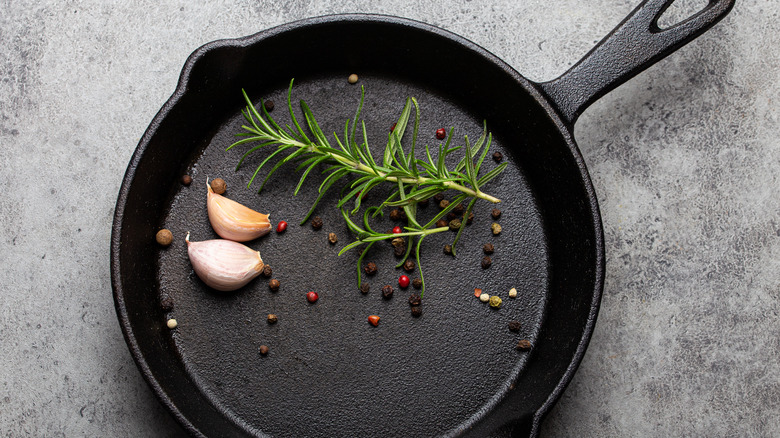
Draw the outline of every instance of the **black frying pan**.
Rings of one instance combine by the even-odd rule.
[[[536,436],[544,415],[559,398],[579,364],[593,330],[602,291],[604,271],[603,237],[597,202],[586,168],[572,137],[573,123],[591,102],[707,30],[729,12],[734,0],[712,0],[700,13],[664,31],[656,23],[671,0],[647,0],[577,64],[556,80],[539,84],[528,81],[501,60],[467,40],[428,25],[394,17],[366,15],[331,16],[299,21],[241,39],[212,42],[191,54],[175,92],[153,120],[131,160],[118,198],[112,237],[112,280],[119,320],[135,361],[160,400],[191,434],[210,436]],[[337,258],[338,248],[352,239],[337,212],[327,198],[317,212],[326,224],[320,232],[293,224],[285,235],[272,234],[249,244],[260,252],[283,286],[272,294],[261,277],[230,295],[211,291],[191,272],[183,236],[189,230],[194,241],[215,238],[205,214],[205,178],[220,176],[228,181],[228,196],[280,220],[298,223],[315,197],[313,190],[291,197],[298,176],[291,171],[277,176],[260,195],[245,186],[262,153],[237,172],[233,169],[243,150],[224,151],[241,127],[242,87],[255,99],[272,99],[282,108],[289,79],[295,77],[294,99],[305,99],[327,131],[340,131],[356,106],[360,92],[345,79],[355,71],[367,91],[364,116],[373,145],[382,145],[407,96],[417,96],[423,112],[420,143],[437,144],[432,134],[438,126],[454,127],[457,134],[479,135],[483,118],[494,136],[493,148],[503,153],[511,166],[485,190],[501,198],[503,234],[492,237],[488,204],[477,204],[477,217],[462,241],[456,259],[440,253],[453,235],[427,239],[423,251],[427,285],[422,318],[411,318],[404,291],[382,301],[378,289],[398,277],[391,251],[380,245],[368,256],[381,267],[370,294],[362,295],[356,290],[354,268],[357,251]],[[475,301],[473,287],[504,295],[505,306],[497,312]],[[490,241],[498,248],[491,269],[479,268],[482,243]],[[173,246],[160,250],[152,236],[161,227],[174,231]],[[307,290],[319,291],[320,301],[312,306],[303,299]],[[532,341],[530,353],[513,349],[521,337]],[[161,298],[172,298],[176,307],[168,314],[160,308]],[[367,326],[368,314],[383,316],[378,328]],[[505,328],[510,319],[522,322],[521,334]],[[196,180],[189,188],[178,182],[184,172]],[[180,321],[175,332],[164,327],[168,316]],[[333,247],[325,239],[329,230],[342,239]],[[265,314],[279,314],[279,324],[268,326]],[[267,358],[256,353],[262,343],[272,348]],[[515,301],[505,297],[511,286],[521,293]],[[290,122],[278,109],[273,114],[280,122]]]

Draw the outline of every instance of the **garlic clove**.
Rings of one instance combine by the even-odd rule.
[[[189,232],[185,239],[188,246],[188,255],[195,272],[201,280],[209,286],[220,291],[232,291],[240,288],[256,277],[262,272],[264,265],[259,252],[239,243],[230,240],[218,239],[195,242],[189,241]]]
[[[207,183],[208,193],[207,204],[208,216],[212,227],[220,237],[237,242],[243,242],[252,240],[269,233],[271,229],[269,215],[259,213],[239,203],[214,192],[211,186]]]

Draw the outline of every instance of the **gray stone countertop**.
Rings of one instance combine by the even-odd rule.
[[[143,131],[174,89],[184,60],[196,47],[213,40],[247,35],[295,19],[339,12],[371,12],[400,15],[449,29],[488,49],[532,80],[550,80],[570,67],[634,8],[639,0],[557,1],[382,0],[219,2],[213,3],[129,1],[0,1],[0,346],[0,432],[5,436],[183,436],[183,432],[151,393],[128,352],[114,311],[109,268],[109,240],[115,202],[124,171]],[[603,301],[592,341],[574,380],[546,419],[542,436],[776,436],[780,434],[780,199],[777,195],[780,166],[780,2],[762,0],[738,0],[734,11],[712,30],[593,104],[576,123],[575,135],[592,176],[603,214],[607,261]],[[679,1],[674,4],[678,18],[707,1]]]

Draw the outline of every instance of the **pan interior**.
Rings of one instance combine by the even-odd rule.
[[[558,202],[586,199],[576,164],[554,125],[507,72],[478,54],[438,35],[386,24],[355,22],[313,25],[270,34],[246,47],[225,44],[196,56],[183,93],[163,110],[143,140],[144,154],[129,169],[120,235],[120,301],[126,309],[126,330],[135,354],[163,401],[188,428],[209,435],[237,432],[275,436],[428,436],[460,434],[506,399],[513,398],[512,416],[530,415],[546,398],[561,375],[543,376],[548,365],[533,357],[556,358],[555,348],[576,346],[578,332],[555,332],[556,347],[542,348],[550,294],[558,294],[559,283],[592,274],[591,261],[578,259],[587,269],[569,271],[563,281],[553,275],[555,262],[567,248],[550,246],[551,230],[574,217],[570,229],[592,230],[592,224],[575,223],[578,213],[556,213]],[[293,105],[300,118],[298,99],[307,100],[325,133],[343,134],[345,120],[353,116],[361,92],[345,78],[356,72],[367,92],[363,114],[373,152],[378,157],[408,95],[419,99],[422,117],[418,146],[438,146],[435,129],[454,127],[456,145],[479,137],[484,119],[493,135],[491,151],[499,151],[511,165],[483,190],[500,198],[502,234],[495,236],[490,231],[492,205],[481,200],[475,207],[475,219],[459,242],[457,258],[444,255],[441,248],[455,237],[451,232],[431,236],[423,242],[422,259],[426,288],[421,318],[412,318],[407,300],[415,289],[399,290],[396,282],[400,273],[388,243],[375,245],[366,258],[380,266],[378,275],[366,278],[372,290],[364,296],[356,289],[356,250],[339,257],[337,251],[353,239],[334,206],[338,189],[323,199],[315,214],[324,219],[321,231],[299,223],[316,197],[317,174],[296,197],[292,193],[300,175],[291,167],[281,169],[258,195],[265,169],[250,189],[246,186],[256,167],[271,151],[256,152],[236,171],[234,167],[248,146],[225,152],[241,128],[242,87],[254,101],[273,99],[277,107],[271,114],[280,123],[291,123],[285,107],[288,81],[294,76]],[[196,278],[188,261],[184,236],[188,231],[194,241],[216,238],[207,220],[205,180],[217,176],[228,181],[227,196],[270,216],[272,222],[289,221],[287,233],[269,235],[247,244],[260,252],[282,287],[273,293],[262,276],[235,293],[216,293]],[[161,250],[145,239],[161,227],[174,233],[174,244]],[[474,298],[474,287],[504,298],[501,310],[491,309]],[[497,248],[490,269],[481,269],[482,245],[489,242]],[[523,337],[540,346],[538,353],[517,352],[513,347]],[[548,183],[570,184],[572,177],[576,184],[556,196],[548,196]],[[452,58],[451,72],[431,58],[436,53]],[[165,315],[158,304],[163,297],[173,299],[174,311]],[[380,290],[386,284],[395,286],[394,298],[383,301]],[[163,328],[166,317],[175,317],[180,325],[173,332]],[[397,224],[385,219],[374,221],[374,229],[388,229]],[[305,300],[306,291],[318,291],[321,300],[312,305]],[[371,327],[365,319],[372,313],[382,317],[379,327]],[[506,325],[514,319],[522,324],[521,333],[511,333]],[[569,357],[550,366],[557,374],[567,367]],[[185,172],[195,179],[189,187],[177,183]],[[421,209],[420,217],[433,217],[436,205]],[[278,324],[266,324],[268,312],[279,316]],[[497,165],[488,157],[483,164],[483,173]],[[287,56],[299,47],[305,47],[305,56]],[[517,300],[506,297],[512,286],[519,291]],[[328,232],[338,235],[338,244],[328,244]],[[269,345],[270,353],[262,358],[258,346]],[[496,426],[513,418],[493,420]],[[588,212],[587,204],[572,207]]]

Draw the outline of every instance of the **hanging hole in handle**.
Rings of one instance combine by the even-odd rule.
[[[662,30],[669,29],[693,16],[699,12],[705,9],[710,2],[709,0],[676,0],[669,6],[657,20],[657,26]]]

